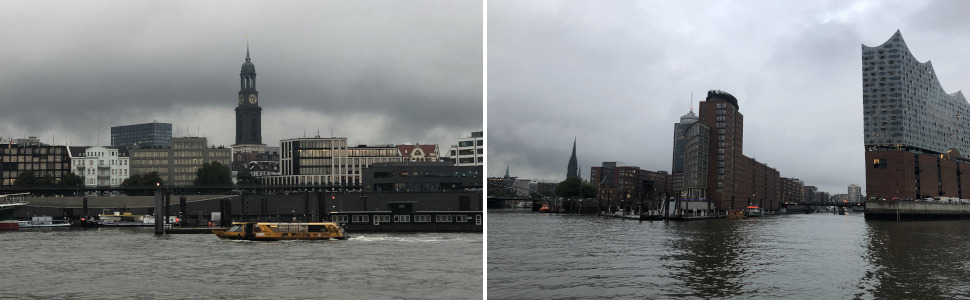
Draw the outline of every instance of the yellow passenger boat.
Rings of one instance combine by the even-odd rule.
[[[278,222],[233,222],[232,227],[227,230],[223,229],[212,230],[214,234],[221,238],[240,240],[266,241],[287,240],[315,240],[338,239],[346,239],[350,237],[339,223],[329,222],[294,223]]]

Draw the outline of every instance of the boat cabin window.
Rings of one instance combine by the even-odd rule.
[[[308,232],[325,232],[325,226],[323,225],[308,225]]]
[[[467,222],[467,216],[465,215],[455,215],[455,222]]]
[[[254,225],[254,232],[261,232],[261,226],[256,225],[255,227]]]
[[[242,232],[242,226],[238,225],[235,225],[229,229],[228,232]]]

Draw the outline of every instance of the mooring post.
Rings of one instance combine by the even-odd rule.
[[[169,210],[171,193],[167,191],[164,195],[164,210],[163,208],[164,214],[163,216],[164,224],[170,224],[169,216],[170,214]]]
[[[88,198],[86,197],[85,196],[82,200],[82,208],[83,206],[82,212],[83,218],[87,219],[89,218],[88,203]]]
[[[185,196],[181,196],[179,200],[179,225],[181,228],[183,221],[184,223],[186,218],[187,220],[187,215],[186,198]]]
[[[161,190],[155,190],[155,201],[154,205],[155,219],[155,235],[163,234],[164,230],[162,218],[163,211],[162,207],[163,203],[163,196]]]

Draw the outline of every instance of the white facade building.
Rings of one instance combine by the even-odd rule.
[[[281,175],[261,177],[265,184],[276,186],[324,186],[353,187],[362,185],[362,169],[370,167],[373,163],[405,161],[395,145],[383,145],[375,146],[359,145],[355,147],[348,147],[346,137],[318,138],[302,138],[283,140],[279,141],[281,145],[279,171]]]
[[[473,132],[470,137],[460,138],[457,145],[452,145],[450,149],[449,154],[456,166],[483,166],[485,157],[484,150],[485,149],[484,142],[483,131]]]
[[[71,162],[72,166],[71,171],[84,179],[84,185],[87,187],[118,187],[123,181],[129,177],[129,158],[120,156],[118,149],[111,149],[99,146],[86,148],[83,157],[72,157]]]
[[[851,184],[848,188],[848,201],[850,202],[857,203],[861,203],[862,201],[861,188],[859,185],[855,184]]]

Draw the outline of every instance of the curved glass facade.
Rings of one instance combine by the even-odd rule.
[[[948,95],[943,89],[936,76],[931,62],[920,63],[910,52],[898,30],[890,39],[881,45],[874,47],[862,46],[863,95],[864,115],[864,142],[867,150],[884,150],[895,149],[937,154],[944,153],[951,148],[955,148],[962,153],[970,153],[970,139],[967,134],[970,129],[970,106],[961,91]]]

